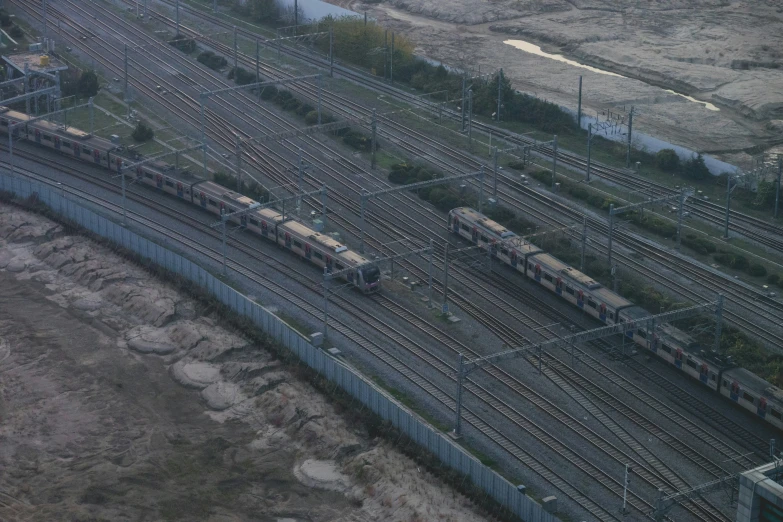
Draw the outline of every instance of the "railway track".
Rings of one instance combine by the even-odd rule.
[[[783,227],[735,210],[730,210],[730,230],[747,237],[778,252],[783,252]],[[591,160],[591,173],[612,183],[649,197],[672,196],[679,192],[668,186],[645,179],[626,169],[614,168]],[[336,64],[333,69],[341,76],[362,85],[432,114],[438,111],[435,104],[426,102],[421,97],[377,79],[360,69],[342,64]],[[696,198],[685,204],[688,210],[706,221],[720,226],[724,225],[725,209],[722,205]],[[475,131],[502,138],[514,145],[534,145],[535,141],[502,128],[475,120],[472,125]],[[284,45],[280,51],[305,63],[321,68],[329,68],[328,57],[322,57],[312,51]],[[232,26],[222,19],[195,8],[182,4],[179,9],[225,30],[234,30]],[[586,170],[586,158],[560,149],[558,153],[558,161],[581,170]],[[252,40],[260,40],[267,46],[272,45],[269,39],[260,39],[258,35],[238,25],[237,32],[245,38]],[[554,153],[550,147],[538,145],[533,150],[550,159]],[[463,116],[455,111],[447,109],[440,112],[455,121],[459,121]],[[160,19],[171,23],[171,19],[153,9],[151,13]],[[172,10],[175,5],[169,0],[160,0]]]
[[[727,286],[734,291],[729,297],[739,301],[740,306],[768,319],[773,324],[780,324],[783,320],[783,303],[769,300],[761,290],[750,288],[729,278],[675,255],[664,251],[647,241],[639,239],[627,233],[619,233],[617,237],[618,243],[644,254],[659,263],[670,266],[674,272],[687,274],[706,287],[718,292]],[[430,150],[395,136],[386,136],[415,156],[428,158],[445,171],[452,171],[456,168],[466,172],[477,170],[482,164],[473,158],[451,148],[434,142],[431,137],[387,120],[382,127],[391,126],[412,137],[419,143],[425,143],[445,156],[454,159],[453,163],[435,158]],[[569,219],[581,220],[582,214],[552,197],[538,192],[510,178],[503,178],[501,185],[507,186],[502,199],[512,207],[541,215],[540,211],[519,200],[514,191],[556,210]],[[653,270],[645,267],[635,259],[618,253],[617,258],[623,260],[624,266],[630,266],[666,286],[674,286],[681,295],[690,299],[698,294],[669,278],[665,280]],[[783,346],[783,337],[767,331],[759,330],[755,319],[751,321],[729,311],[726,317],[750,332],[754,332],[765,342],[772,346]],[[350,107],[351,114],[369,115],[369,110],[339,95],[330,92],[323,97],[325,104],[335,109]],[[232,50],[215,40],[181,26],[183,34],[194,38],[224,54],[230,54]],[[590,229],[605,235],[609,230],[604,220],[588,218]],[[544,218],[555,226],[560,227],[568,225],[562,219]],[[239,54],[241,63],[246,66],[254,66],[254,62],[244,55]],[[306,95],[313,97],[315,85],[311,85]],[[160,19],[171,24],[175,22],[158,13]],[[291,75],[276,70],[272,72],[283,77]],[[264,74],[270,75],[270,68],[265,65],[263,70]],[[774,309],[774,315],[766,311],[770,307]]]

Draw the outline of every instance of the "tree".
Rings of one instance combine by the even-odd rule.
[[[661,149],[656,155],[656,165],[662,170],[669,172],[677,170],[680,165],[680,159],[676,152],[672,149]]]
[[[14,24],[11,27],[8,34],[13,38],[22,38],[24,35],[23,31],[19,26]]]
[[[97,95],[99,88],[99,82],[97,74],[93,71],[88,71],[83,73],[79,79],[77,91],[80,96],[91,97]]]
[[[154,132],[152,128],[145,123],[139,120],[135,129],[132,134],[133,140],[139,142],[143,142],[148,141],[154,138]]]
[[[9,14],[4,10],[0,10],[0,26],[4,27],[8,27],[12,24],[12,20]]]
[[[699,153],[696,157],[692,157],[683,164],[683,174],[690,179],[701,180],[709,178],[711,174],[705,163],[703,156]]]

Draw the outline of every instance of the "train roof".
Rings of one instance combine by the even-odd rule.
[[[590,292],[599,301],[616,310],[625,307],[632,307],[633,303],[622,296],[605,287],[600,287]]]
[[[61,136],[82,141],[84,141],[90,138],[94,138],[111,147],[115,146],[110,142],[102,138],[97,138],[88,133],[73,127],[67,127],[45,120],[35,120],[31,125]]]
[[[26,121],[30,119],[29,115],[25,113],[13,110],[6,106],[0,106],[0,114],[2,114],[9,118],[13,118],[22,121]]]
[[[451,212],[455,214],[466,218],[488,230],[495,234],[502,239],[508,239],[516,236],[516,234],[486,216],[471,208],[467,207],[459,207],[452,210]]]
[[[537,263],[548,269],[552,273],[574,282],[579,285],[587,289],[594,290],[601,288],[600,284],[587,275],[570,266],[548,253],[543,252],[534,255],[530,257]]]
[[[362,256],[356,252],[348,249],[346,246],[327,235],[314,231],[306,225],[297,221],[292,220],[286,222],[282,225],[283,229],[290,232],[303,239],[320,246],[327,251],[333,252],[335,256],[344,262],[354,266],[370,263],[370,260]]]
[[[778,404],[783,405],[783,390],[771,384],[755,374],[743,368],[734,368],[723,373],[724,378],[730,381],[735,380],[741,383],[746,389],[759,395],[774,399]]]

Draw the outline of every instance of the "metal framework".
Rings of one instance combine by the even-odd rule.
[[[668,495],[661,489],[658,490],[659,495],[654,504],[653,518],[657,521],[664,520],[665,516],[669,513],[674,506],[686,501],[700,498],[705,494],[728,487],[733,489],[732,482],[737,482],[740,476],[733,474],[699,485],[684,491],[678,491]]]
[[[476,172],[447,177],[439,178],[385,189],[373,192],[367,192],[360,195],[361,202],[360,219],[360,245],[359,249],[360,253],[364,253],[365,208],[368,200],[386,195],[391,193],[414,190],[427,187],[445,184],[455,181],[472,177],[478,177],[480,194],[478,204],[478,209],[481,213],[483,196],[483,187],[485,174],[483,165],[480,170]]]
[[[551,188],[554,188],[555,182],[555,177],[557,162],[557,153],[558,149],[557,140],[557,135],[553,135],[553,140],[545,142],[539,142],[534,139],[532,143],[523,143],[513,144],[509,147],[502,149],[494,146],[493,161],[493,198],[497,199],[498,171],[498,158],[499,154],[508,153],[514,151],[521,151],[521,160],[525,163],[528,163],[531,151],[538,147],[553,146],[552,165],[552,175]]]
[[[585,181],[589,183],[590,182],[591,162],[591,148],[592,140],[595,135],[595,132],[601,132],[616,125],[608,121],[603,122],[599,122],[595,124],[591,123],[588,124],[587,153],[587,160]],[[581,85],[581,78],[580,83]]]
[[[681,229],[683,214],[683,208],[686,199],[694,194],[694,188],[683,188],[679,194],[664,196],[637,203],[627,205],[615,209],[614,204],[610,204],[609,213],[608,248],[608,263],[611,269],[612,263],[613,229],[614,229],[614,216],[622,214],[639,208],[643,210],[645,205],[668,202],[679,198],[677,233],[677,247],[679,250],[681,243]]]
[[[536,352],[538,356],[538,368],[541,373],[542,356],[544,351],[559,348],[565,348],[577,343],[587,342],[617,334],[624,334],[640,327],[669,322],[700,314],[704,309],[715,308],[718,327],[716,333],[719,339],[722,311],[723,297],[719,296],[717,301],[696,305],[679,310],[649,316],[634,320],[583,331],[578,333],[520,347],[473,359],[466,362],[464,357],[460,352],[457,370],[457,389],[455,427],[452,435],[459,437],[461,433],[461,415],[463,383],[468,374],[476,370],[489,365],[526,356]]]

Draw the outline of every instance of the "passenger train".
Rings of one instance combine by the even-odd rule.
[[[449,231],[477,245],[484,250],[489,249],[492,256],[605,324],[631,322],[650,316],[650,313],[601,285],[585,274],[571,267],[473,209],[462,207],[450,210],[447,224]],[[697,342],[684,332],[668,324],[662,324],[650,331],[647,325],[643,328],[630,328],[626,333],[627,338],[713,390],[755,414],[779,429],[783,429],[783,391],[745,369],[721,365],[705,355]]]
[[[31,141],[77,159],[100,166],[133,178],[141,183],[191,203],[219,216],[227,213],[230,221],[291,251],[302,258],[329,272],[340,272],[339,276],[366,294],[375,293],[381,289],[380,272],[378,266],[329,236],[318,232],[301,223],[270,208],[257,209],[235,217],[231,214],[257,204],[252,199],[232,191],[212,181],[186,179],[174,173],[174,166],[161,162],[154,162],[136,167],[134,173],[124,170],[131,162],[117,146],[106,140],[73,128],[65,129],[49,121],[38,120],[14,127],[13,132],[15,138]],[[27,122],[30,118],[27,114],[0,107],[0,132],[7,136],[9,124]]]

